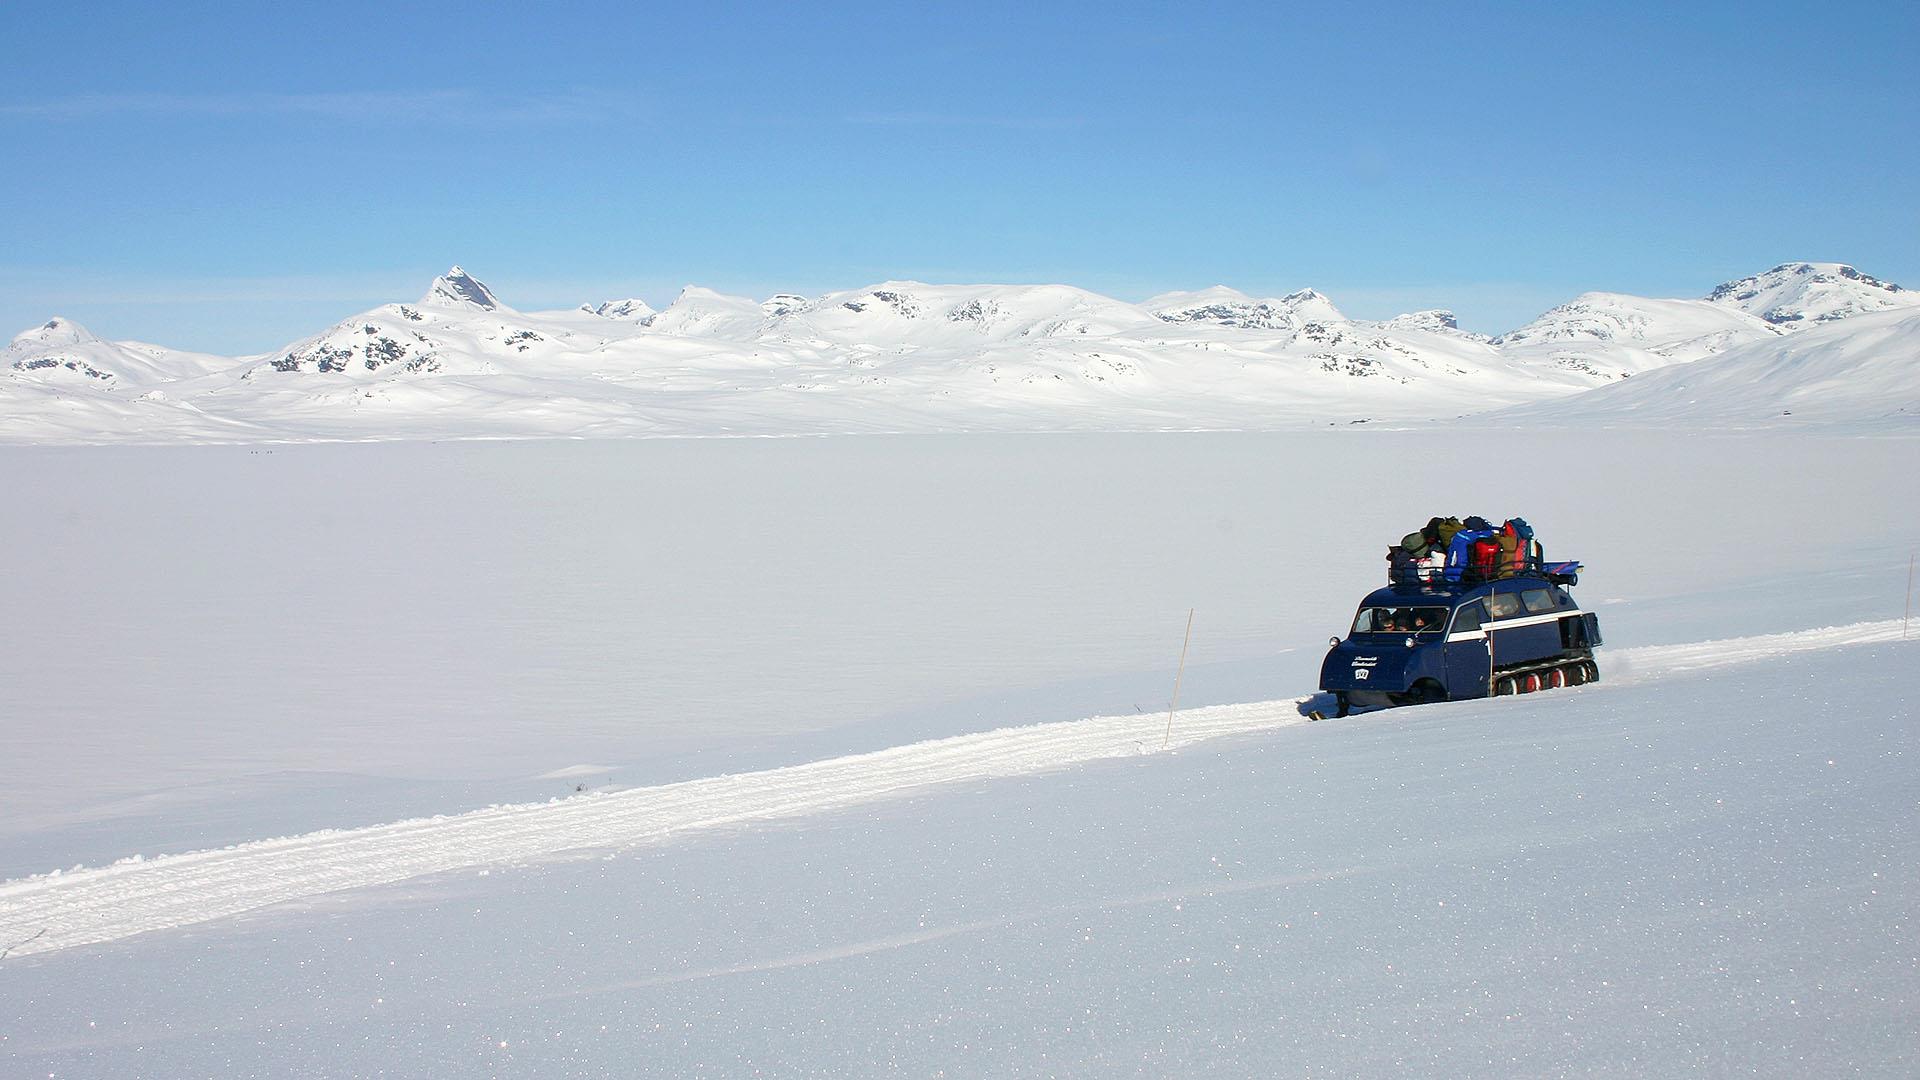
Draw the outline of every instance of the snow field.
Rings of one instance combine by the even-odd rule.
[[[0,869],[10,910],[71,916],[61,935],[130,934],[59,949],[45,921],[1,945],[0,1075],[836,1076],[1912,1075],[1920,855],[1911,645],[1890,640],[1920,495],[1907,441],[1517,432],[999,437],[0,451],[13,484],[0,523],[25,571],[0,576],[6,784],[0,787]],[[1603,684],[1302,725],[1290,702],[1311,689],[1322,645],[1381,572],[1378,548],[1435,512],[1527,515],[1553,555],[1587,561],[1579,596],[1604,622]],[[1199,609],[1174,737],[1196,716],[1218,718],[1217,737],[1156,753],[1187,608]],[[414,876],[356,887],[360,864]],[[1516,485],[1515,459],[1552,463]]]
[[[1295,701],[1195,709],[1179,714],[1169,734],[1151,717],[1115,716],[962,736],[792,767],[528,805],[495,807],[448,817],[404,821],[368,829],[331,831],[0,883],[0,942],[19,942],[15,955],[110,940],[150,930],[187,925],[277,903],[467,867],[502,866],[578,850],[626,848],[686,832],[838,810],[924,787],[1021,775],[1101,758],[1182,746],[1202,740],[1304,721]]]
[[[106,945],[15,958],[0,968],[0,1062],[23,1073],[89,1077],[194,1073],[305,1075],[1231,1076],[1909,1075],[1918,1044],[1920,850],[1910,645],[1869,643],[1594,687],[1291,726],[1051,772],[909,790],[860,806],[690,834],[599,858],[534,861],[506,872],[445,874]]]
[[[1691,644],[1603,650],[1608,662],[1606,666],[1607,677],[1614,682],[1656,679],[1680,673],[1783,657],[1798,652],[1843,646],[1908,640],[1915,633],[1911,624],[1903,618],[1743,638],[1711,640]]]
[[[1541,529],[1548,555],[1587,560],[1580,601],[1601,613],[1612,656],[1625,649],[1859,622],[1900,613],[1888,573],[1904,571],[1919,483],[1905,442],[1538,433],[1427,435],[1379,432],[1279,435],[936,436],[845,439],[0,450],[13,483],[0,526],[31,571],[0,576],[6,784],[0,785],[0,877],[549,799],[577,787],[556,773],[589,761],[608,770],[588,786],[639,787],[826,759],[969,732],[1166,708],[1188,608],[1198,609],[1181,703],[1192,706],[1290,699],[1313,689],[1324,642],[1381,574],[1380,548],[1433,513],[1523,513]],[[1493,452],[1556,463],[1523,493]],[[1381,497],[1383,486],[1424,492],[1416,507]],[[1814,523],[1846,522],[1844,544]]]
[[[464,868],[502,866],[579,851],[629,848],[682,833],[836,811],[919,789],[1065,768],[1101,758],[1137,754],[1302,722],[1300,700],[1191,709],[1173,716],[1162,732],[1157,716],[1113,716],[987,732],[766,771],[527,805],[493,807],[469,813],[354,830],[336,830],[0,883],[0,942],[13,943],[16,955],[110,941],[149,931],[186,926],[280,903]],[[1744,639],[1628,650],[1625,659],[1630,679],[1645,682],[1675,673],[1775,659],[1803,651],[1900,640],[1898,620]]]

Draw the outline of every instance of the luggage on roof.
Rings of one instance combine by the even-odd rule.
[[[1389,575],[1390,583],[1441,585],[1453,587],[1520,576],[1545,574],[1543,552],[1531,525],[1523,518],[1509,518],[1496,528],[1484,517],[1475,515],[1464,517],[1432,517],[1420,530],[1406,534],[1387,557],[1394,562]],[[1393,553],[1402,551],[1411,557],[1412,567]],[[1493,546],[1476,546],[1486,542]]]
[[[1464,527],[1462,521],[1458,517],[1436,518],[1430,520],[1428,527],[1431,531],[1430,543],[1444,551],[1450,547],[1455,535]]]

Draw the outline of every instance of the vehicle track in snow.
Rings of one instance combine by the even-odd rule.
[[[1129,756],[1306,722],[1297,699],[1190,709],[1177,714],[1170,739],[1163,719],[1152,715],[1113,716],[995,730],[786,767],[531,804],[508,805],[350,830],[329,830],[183,854],[147,858],[0,882],[0,955],[18,956],[121,939],[150,931],[187,926],[291,901],[456,870],[502,866],[584,852],[632,848],[689,832],[828,812],[932,787],[1032,774],[1105,758]],[[1623,684],[1810,650],[1900,640],[1903,625],[1890,621],[1680,645],[1613,650],[1608,655]]]

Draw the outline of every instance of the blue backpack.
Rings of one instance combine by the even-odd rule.
[[[1494,537],[1496,533],[1490,530],[1463,530],[1455,535],[1448,549],[1444,574],[1445,580],[1451,583],[1461,582],[1470,564],[1472,546],[1475,541]]]

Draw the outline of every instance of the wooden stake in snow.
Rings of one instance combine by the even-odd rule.
[[[1907,613],[1901,616],[1901,640],[1907,640],[1907,621],[1914,616],[1914,555],[1907,555]]]
[[[1165,739],[1163,743],[1163,750],[1170,746],[1171,729],[1184,669],[1184,665],[1190,641],[1194,609],[1190,609],[1182,650],[1171,701]]]

